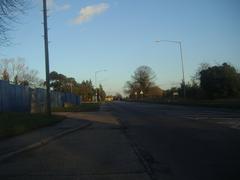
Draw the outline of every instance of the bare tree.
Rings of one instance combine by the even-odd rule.
[[[29,85],[32,86],[37,87],[42,86],[42,81],[37,77],[38,73],[38,71],[30,69],[29,68],[25,63],[24,59],[20,58],[16,59],[4,59],[0,60],[0,74],[8,73],[8,77],[9,81],[14,83],[15,84]]]
[[[9,81],[9,75],[7,71],[5,69],[2,74],[2,79],[5,81]]]
[[[27,0],[0,0],[0,46],[3,46],[9,44],[9,39],[8,32],[13,28],[12,25],[13,22],[17,22],[17,20],[19,16],[19,14],[23,14],[25,9],[26,9]]]

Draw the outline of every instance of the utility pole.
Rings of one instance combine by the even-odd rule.
[[[185,77],[184,73],[185,75],[184,70],[183,56],[182,51],[182,44],[180,40],[179,42],[181,57],[182,71],[183,77],[183,83],[182,81],[183,85],[183,93],[185,99],[186,97],[186,88],[185,81]]]
[[[45,63],[46,79],[46,112],[50,117],[51,113],[51,106],[50,91],[49,68],[49,56],[48,39],[48,33],[47,16],[47,4],[46,0],[43,0],[43,17],[44,23],[43,21],[44,27],[44,38],[45,54]]]

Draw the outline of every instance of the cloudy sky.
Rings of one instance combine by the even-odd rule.
[[[157,75],[156,83],[163,88],[167,88],[179,84],[182,78],[179,49],[177,44],[169,43],[156,43],[153,41],[164,39],[182,41],[185,71],[187,80],[189,80],[196,70],[201,62],[207,62],[213,65],[217,63],[228,62],[240,68],[240,1],[236,0],[124,0],[48,0],[49,16],[50,64],[50,69],[73,77],[79,81],[90,79],[94,80],[94,75],[97,70],[107,69],[107,71],[98,73],[98,83],[102,83],[108,93],[121,92],[125,82],[130,79],[132,73],[138,66],[147,65],[151,67]],[[33,0],[33,7],[28,10],[27,14],[21,17],[21,23],[17,24],[15,30],[11,32],[13,44],[12,46],[0,49],[0,58],[15,58],[20,57],[25,58],[26,62],[30,67],[39,71],[39,76],[44,78],[44,60],[43,33],[41,7],[41,0]]]

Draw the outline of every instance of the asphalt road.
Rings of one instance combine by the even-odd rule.
[[[144,104],[120,102],[116,102],[103,105],[100,112],[82,113],[63,113],[70,118],[87,120],[92,122],[92,126],[67,135],[44,146],[16,156],[4,162],[0,162],[0,179],[8,179],[15,180],[22,179],[26,180],[31,179],[37,180],[44,179],[63,179],[92,180],[206,180],[240,180],[240,112],[218,109],[191,107],[171,106],[151,104]]]
[[[240,113],[228,110],[195,107],[173,106],[150,104],[124,103],[119,102],[112,105],[113,112],[120,120],[126,128],[125,132],[136,147],[148,166],[150,174],[152,174],[152,179],[187,180],[240,180]]]

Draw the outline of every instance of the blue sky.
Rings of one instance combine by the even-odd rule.
[[[228,62],[240,69],[240,0],[194,0],[49,0],[50,15],[49,19],[50,61],[50,69],[73,77],[78,81],[89,79],[94,80],[95,71],[107,68],[107,72],[98,73],[98,82],[102,84],[108,93],[122,92],[125,82],[129,80],[134,71],[138,66],[147,65],[151,67],[157,75],[156,84],[165,89],[180,83],[182,78],[179,49],[177,44],[167,43],[156,43],[153,41],[164,39],[182,41],[186,80],[190,80],[191,76],[194,74],[200,63],[205,62],[209,63],[213,65],[217,63]],[[15,29],[11,34],[14,45],[5,48],[1,48],[0,58],[14,58],[21,57],[25,59],[30,68],[38,70],[40,78],[44,78],[44,57],[42,17],[40,0],[32,0],[34,5],[25,15],[21,17],[21,23],[16,25]]]

